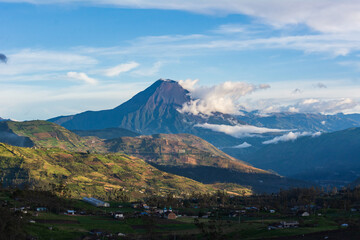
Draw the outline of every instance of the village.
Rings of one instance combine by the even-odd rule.
[[[305,193],[302,200],[281,199],[284,195],[260,195],[249,197],[242,197],[230,196],[223,192],[212,195],[195,194],[187,199],[173,198],[170,194],[167,198],[153,197],[139,201],[126,202],[106,201],[95,198],[87,197],[78,200],[62,199],[45,192],[39,192],[15,190],[2,190],[0,196],[1,206],[16,214],[28,233],[35,233],[31,239],[58,239],[167,239],[175,236],[179,239],[240,239],[263,239],[269,237],[277,237],[327,232],[338,231],[353,231],[359,227],[360,209],[354,197],[359,193],[355,191],[340,191],[333,195],[319,192],[312,201],[308,201]],[[309,193],[315,190],[297,190]],[[285,194],[289,197],[291,193],[290,189]]]

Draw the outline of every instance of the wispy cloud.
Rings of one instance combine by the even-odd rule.
[[[120,64],[114,67],[106,69],[104,72],[105,75],[109,77],[112,77],[120,75],[122,73],[128,72],[129,71],[133,69],[138,67],[139,65],[139,63],[138,63],[134,61],[131,62]]]
[[[240,24],[223,24],[225,25],[221,25],[217,28],[212,31],[212,32],[220,34],[232,34],[248,32],[248,29],[244,28],[246,27]]]
[[[80,72],[68,72],[67,75],[69,78],[78,80],[82,81],[87,84],[92,85],[97,85],[98,83],[97,79],[91,78],[84,73]]]
[[[195,125],[195,127],[199,127],[214,130],[212,131],[221,132],[238,138],[247,137],[251,137],[259,134],[270,133],[274,133],[285,132],[289,130],[276,129],[272,129],[268,128],[258,127],[250,125],[237,125],[233,126],[229,125],[221,125],[205,123],[206,124],[199,124]]]
[[[338,1],[328,0],[306,1],[300,0],[285,1],[281,0],[228,0],[224,2],[215,0],[200,1],[182,0],[174,0],[170,1],[166,0],[149,1],[145,0],[130,1],[126,0],[88,0],[80,2],[82,5],[86,4],[95,6],[98,5],[109,5],[128,8],[156,9],[180,10],[208,14],[243,14],[252,16],[276,27],[287,25],[305,24],[315,30],[323,32],[340,32],[359,31],[360,27],[359,18],[360,5],[359,1],[347,0]],[[11,2],[26,2],[36,4],[59,4],[70,3],[79,4],[78,0],[54,0],[50,2],[47,0],[14,0]],[[0,0],[7,2],[9,0]]]
[[[36,74],[40,72],[44,72],[48,74],[49,72],[69,70],[71,69],[74,70],[87,68],[95,65],[99,62],[95,58],[88,56],[74,53],[57,51],[38,50],[30,49],[25,49],[8,55],[9,59],[6,66],[4,65],[0,65],[0,76],[14,76],[22,74]]]
[[[236,148],[240,149],[247,148],[251,147],[252,145],[246,142],[243,143],[239,145],[234,146],[231,148]]]
[[[279,142],[294,141],[300,137],[309,136],[316,137],[321,135],[321,132],[312,133],[308,132],[290,132],[286,134],[281,136],[276,137],[270,140],[264,141],[263,144],[275,144]]]

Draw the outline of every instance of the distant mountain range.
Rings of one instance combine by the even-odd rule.
[[[290,112],[274,113],[263,116],[256,111],[252,112],[244,112],[244,115],[237,116],[237,119],[248,124],[260,127],[274,128],[281,129],[286,129],[300,131],[304,131],[315,132],[319,131],[324,132],[329,132],[343,130],[349,128],[360,126],[360,114],[346,114],[341,113],[334,115],[328,115],[309,113],[288,113]]]
[[[280,142],[276,144],[271,144],[265,145],[257,151],[250,153],[246,156],[245,160],[262,169],[271,169],[282,175],[299,179],[304,179],[314,181],[323,184],[346,185],[360,176],[360,128],[351,128],[345,130],[328,133],[324,133],[316,137],[309,136],[301,137],[294,141]]]

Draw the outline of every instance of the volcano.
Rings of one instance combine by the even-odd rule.
[[[71,130],[90,130],[110,128],[124,128],[142,134],[171,133],[190,133],[195,134],[198,130],[194,129],[194,125],[205,122],[230,125],[234,124],[234,118],[220,113],[214,115],[210,117],[197,116],[190,114],[179,112],[184,103],[190,102],[191,98],[188,91],[181,86],[178,82],[171,80],[159,79],[145,90],[140,92],[126,102],[110,110],[94,111],[87,111],[79,114],[68,116],[61,116],[48,120]]]

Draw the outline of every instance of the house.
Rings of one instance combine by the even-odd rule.
[[[175,219],[177,218],[176,214],[172,212],[168,212],[165,216],[165,218],[174,220]]]
[[[123,220],[124,218],[124,217],[123,213],[114,213],[114,215],[113,215],[115,219]]]
[[[74,210],[67,210],[66,213],[68,215],[75,215],[76,211]]]
[[[131,205],[132,208],[137,209],[135,208],[140,208],[142,205],[142,203],[140,202],[132,202]]]
[[[287,221],[284,221],[280,222],[281,226],[283,226],[283,228],[292,228],[297,227],[299,226],[299,222],[297,221],[285,222]]]
[[[36,210],[38,212],[43,212],[47,211],[47,208],[45,207],[37,207]]]
[[[90,198],[84,197],[82,200],[88,203],[97,207],[110,207],[110,204],[108,203],[95,198],[90,197],[92,198]]]
[[[310,216],[309,212],[303,212],[301,215],[302,217],[306,217]]]
[[[277,211],[270,209],[272,210],[269,210],[270,213],[275,213]]]

